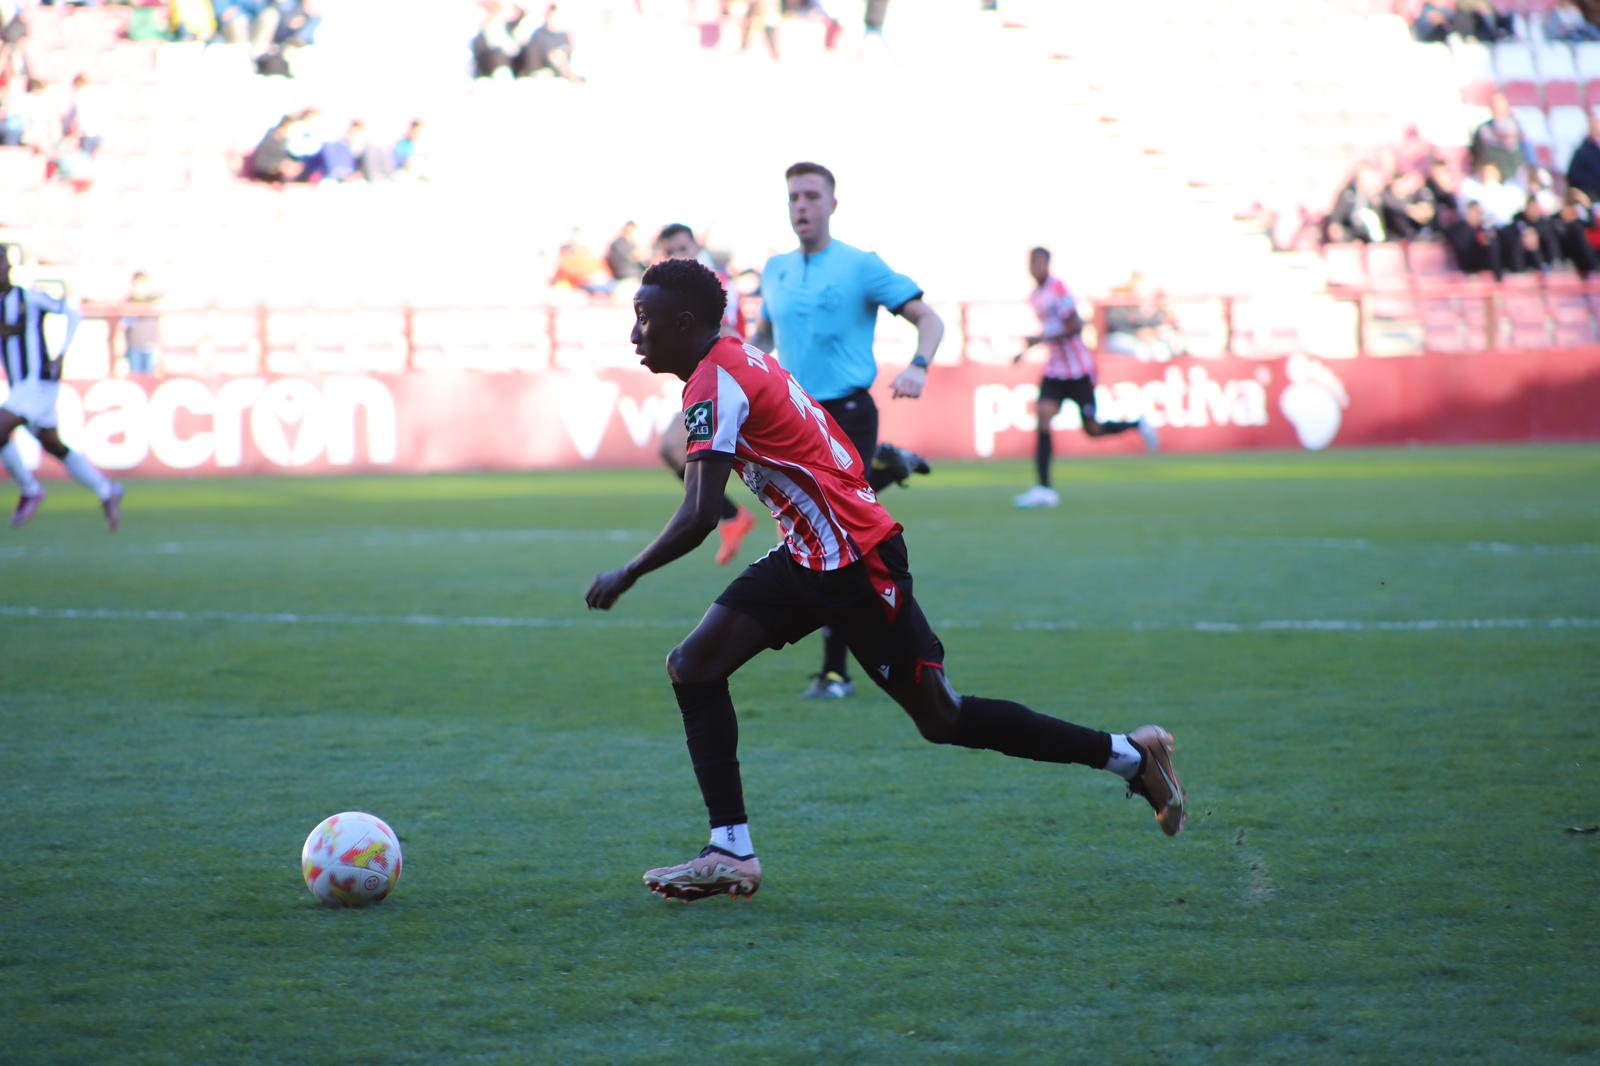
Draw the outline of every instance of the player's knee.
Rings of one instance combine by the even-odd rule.
[[[1089,437],[1096,438],[1104,434],[1104,429],[1101,424],[1090,418],[1085,418],[1083,422],[1083,427],[1084,431]]]
[[[680,643],[669,652],[665,664],[669,679],[674,684],[693,684],[713,679],[707,676],[706,663],[686,644]]]
[[[947,691],[943,685],[919,687],[915,699],[905,707],[922,737],[932,744],[957,744],[960,710],[959,698]]]
[[[53,436],[47,437],[42,436],[38,439],[42,449],[56,459],[64,461],[70,453],[70,449],[61,442],[59,438]]]

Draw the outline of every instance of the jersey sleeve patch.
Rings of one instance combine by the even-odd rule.
[[[689,444],[710,442],[714,436],[715,421],[713,400],[706,400],[690,404],[684,411],[684,423]]]

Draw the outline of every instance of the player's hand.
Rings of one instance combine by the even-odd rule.
[[[927,372],[925,368],[909,366],[894,378],[891,387],[893,398],[916,398],[921,395],[926,384]]]
[[[605,572],[596,576],[586,594],[586,604],[592,610],[609,610],[621,595],[633,586],[634,580],[625,567]]]

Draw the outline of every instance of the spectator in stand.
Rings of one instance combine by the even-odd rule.
[[[339,182],[350,180],[360,172],[360,153],[365,149],[366,139],[364,124],[359,120],[352,120],[342,138],[331,140],[322,145],[319,156],[321,171],[324,180]]]
[[[777,25],[773,9],[780,0],[747,0],[742,24],[740,52],[748,51],[754,31],[760,29],[770,57],[774,61],[778,61],[780,57],[777,38]]]
[[[393,161],[394,171],[415,180],[428,180],[426,153],[422,151],[424,123],[419,119],[412,119],[408,125],[406,133],[396,142],[393,151]]]
[[[160,320],[158,310],[160,296],[154,292],[145,271],[139,270],[132,275],[130,290],[123,303],[132,308],[116,320],[113,329],[113,344],[120,347],[120,357],[126,359],[129,375],[139,377],[154,375],[160,344]]]
[[[574,229],[569,238],[559,249],[556,272],[552,280],[552,285],[578,290],[594,295],[609,294],[614,285],[605,268],[603,261],[586,244],[580,230]]]
[[[1455,29],[1455,14],[1446,4],[1429,1],[1422,4],[1418,14],[1412,23],[1412,34],[1417,41],[1425,43],[1446,43],[1450,35]]]
[[[1141,274],[1134,272],[1125,285],[1113,288],[1111,295],[1114,301],[1107,306],[1107,333],[1103,347],[1106,351],[1132,356],[1142,361],[1167,362],[1180,353],[1175,322],[1168,306],[1165,292],[1158,290],[1146,298]]]
[[[1347,241],[1379,242],[1385,239],[1382,215],[1383,178],[1378,169],[1370,162],[1364,161],[1357,165],[1355,172],[1338,195],[1324,223],[1324,241],[1332,243]]]
[[[647,264],[643,262],[636,239],[637,227],[635,222],[627,221],[607,249],[606,266],[615,281],[635,280],[641,277]]]
[[[1446,229],[1446,238],[1454,253],[1458,269],[1468,274],[1489,270],[1498,280],[1503,276],[1505,269],[1504,243],[1496,229],[1484,222],[1482,203],[1473,201],[1466,204],[1460,217]]]
[[[207,42],[217,35],[216,11],[211,0],[168,0],[170,34],[174,40]]]
[[[48,84],[40,78],[29,77],[22,92],[10,91],[6,102],[4,123],[0,128],[0,145],[29,147],[42,154],[52,154],[62,137],[60,111],[51,104]]]
[[[1518,184],[1522,183],[1522,167],[1534,162],[1534,154],[1511,110],[1509,102],[1504,93],[1495,92],[1490,101],[1491,117],[1474,131],[1470,150],[1471,164],[1475,170],[1485,163],[1493,163],[1504,180]]]
[[[329,139],[323,133],[324,125],[320,110],[310,106],[294,114],[286,131],[286,145],[289,155],[302,166],[298,180],[305,182],[317,182],[326,175],[327,160],[323,152]]]
[[[1480,165],[1474,174],[1461,182],[1460,197],[1463,211],[1467,203],[1475,202],[1482,205],[1484,219],[1488,225],[1498,228],[1509,226],[1527,201],[1527,195],[1521,188],[1502,182],[1499,170],[1493,163],[1486,162]]]
[[[92,157],[98,152],[103,133],[103,116],[106,106],[104,87],[93,84],[86,73],[79,73],[74,79],[69,107],[63,123],[66,133],[80,138],[84,150]]]
[[[1581,247],[1575,244],[1567,250],[1570,259],[1581,276],[1587,278],[1600,264],[1600,251],[1595,248],[1593,238],[1595,233],[1596,219],[1590,198],[1582,189],[1568,187],[1558,216],[1571,232],[1582,238]]]
[[[1587,278],[1594,270],[1600,258],[1587,239],[1585,216],[1581,208],[1587,198],[1558,203],[1555,210],[1550,209],[1543,198],[1532,196],[1514,221],[1526,263],[1544,273],[1548,273],[1564,262],[1570,262],[1581,278]]]
[[[26,40],[30,33],[20,0],[0,0],[0,85],[17,75],[31,77],[31,69],[25,45]]]
[[[57,181],[72,185],[77,192],[86,192],[91,185],[93,178],[93,159],[80,136],[73,135],[64,137],[57,142],[47,168],[47,175]]]
[[[1492,0],[1456,0],[1455,31],[1465,38],[1474,38],[1486,43],[1515,39],[1516,33],[1514,16],[1496,10]]]
[[[311,0],[283,0],[281,21],[273,42],[280,50],[313,45],[322,19],[319,6]]]
[[[1383,192],[1381,210],[1384,229],[1389,240],[1432,239],[1438,237],[1438,203],[1431,188],[1422,174],[1414,169],[1396,173]]]
[[[1573,0],[1556,0],[1555,4],[1545,14],[1545,36],[1547,40],[1568,43],[1579,43],[1600,41],[1600,28],[1589,22],[1580,8]]]
[[[518,13],[510,4],[492,0],[485,3],[479,32],[472,41],[473,69],[475,78],[495,78],[504,70],[509,77],[520,48],[511,29]]]
[[[212,0],[218,31],[226,42],[234,44],[249,44],[252,56],[258,56],[267,51],[276,37],[282,15],[275,0]]]
[[[249,162],[250,176],[256,180],[271,183],[282,183],[300,180],[304,173],[304,165],[290,155],[288,144],[289,132],[295,121],[293,116],[285,115],[266,134],[252,151]]]
[[[567,81],[581,84],[586,80],[574,71],[572,64],[573,43],[557,4],[547,4],[542,23],[530,28],[532,32],[524,32],[524,26],[531,23],[531,18],[525,16],[517,25],[514,36],[523,44],[515,59],[515,72],[518,77],[530,77],[545,71],[551,72]]]
[[[1436,206],[1436,225],[1442,235],[1460,216],[1460,183],[1455,169],[1445,160],[1434,158],[1429,160],[1425,189]]]
[[[1572,155],[1566,174],[1569,187],[1580,188],[1591,201],[1600,197],[1600,112],[1589,117],[1589,135]]]

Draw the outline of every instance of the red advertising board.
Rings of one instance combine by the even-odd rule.
[[[65,384],[58,410],[63,438],[106,470],[140,476],[551,468],[655,464],[656,435],[677,418],[681,383],[631,369],[551,370],[534,372],[134,379]],[[1600,439],[1600,348],[1325,360],[1311,358],[1182,360],[1162,365],[1106,357],[1097,396],[1102,420],[1146,415],[1161,431],[1163,449],[1177,452],[1397,444]],[[934,369],[924,398],[892,401],[880,387],[883,436],[935,458],[1020,457],[1031,453],[1038,368],[968,364]],[[1101,454],[1141,448],[1137,435],[1092,441],[1077,432],[1077,411],[1069,406],[1056,422],[1058,451]],[[30,439],[24,456],[38,461]]]

